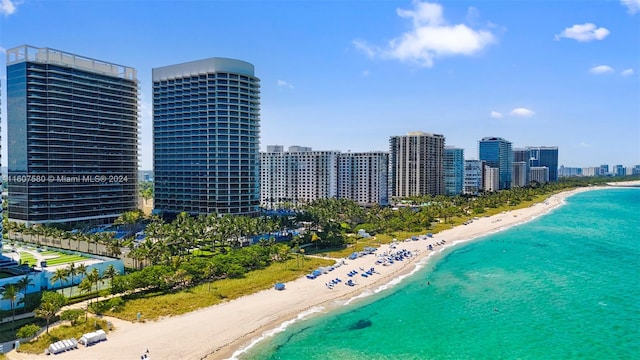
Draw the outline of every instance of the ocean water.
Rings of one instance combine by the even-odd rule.
[[[450,249],[427,263],[425,267],[398,285],[370,297],[294,323],[278,334],[259,343],[242,354],[241,359],[574,359],[640,359],[640,189],[607,189],[580,193],[568,198],[567,204],[530,222]]]

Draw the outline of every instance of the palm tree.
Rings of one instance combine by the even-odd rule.
[[[105,270],[103,274],[104,278],[106,278],[110,280],[110,285],[112,289],[113,279],[118,275],[118,271],[113,265],[109,265]]]
[[[87,268],[85,264],[83,263],[81,263],[76,269],[76,274],[81,278],[85,276],[86,276],[87,272]]]
[[[98,269],[94,267],[91,272],[87,275],[87,277],[91,283],[96,285],[96,288],[99,294],[99,282],[101,279]]]
[[[12,313],[12,331],[14,330],[13,325],[15,318],[15,307],[17,299],[18,299],[19,293],[18,287],[14,284],[7,284],[2,289],[2,300],[10,300],[10,306]]]
[[[78,273],[78,271],[76,267],[75,268],[75,263],[71,263],[68,269],[67,270],[67,274],[70,276],[71,280],[71,286],[69,292],[69,297],[71,297],[71,294],[72,288],[74,285],[74,278]]]
[[[45,318],[47,322],[47,334],[49,329],[49,325],[52,319],[54,319],[58,311],[65,305],[67,301],[64,295],[54,292],[47,292],[49,291],[43,293],[41,300],[41,304],[39,308],[35,310],[36,315],[39,317]]]
[[[32,284],[32,278],[31,280],[28,276],[24,276],[26,277],[21,278],[16,284],[19,290],[23,291],[24,298],[25,297],[26,297],[28,286],[34,286],[34,284]]]
[[[58,268],[51,277],[51,281],[54,285],[55,288],[55,283],[58,282],[60,283],[60,288],[62,288],[62,282],[67,280],[67,270],[63,268]]]
[[[78,286],[79,291],[82,293],[86,292],[88,295],[92,290],[93,284],[88,277],[82,280]],[[85,321],[87,320],[87,316],[90,302],[92,301],[88,300],[87,299],[87,304],[85,312]]]

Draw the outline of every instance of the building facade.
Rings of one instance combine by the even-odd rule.
[[[289,147],[289,151],[285,152],[281,146],[268,146],[267,152],[260,154],[260,181],[261,185],[260,200],[261,207],[269,209],[277,208],[284,203],[289,203],[294,206],[306,203],[321,198],[338,198],[338,167],[340,151],[315,151],[308,147],[293,146]]]
[[[8,146],[9,203],[8,210],[10,219],[28,225],[50,223],[110,223],[124,212],[136,209],[137,203],[138,129],[138,83],[135,69],[48,48],[38,48],[25,45],[7,50]]]
[[[529,176],[527,176],[528,171],[527,170],[526,162],[522,161],[513,161],[512,178],[513,176],[512,183],[512,187],[523,187],[527,185]]]
[[[531,159],[531,155],[528,148],[513,148],[513,155],[514,153],[513,160],[514,164],[518,162],[524,163],[524,169],[522,170],[524,173],[524,179],[520,178],[516,180],[517,179],[513,179],[513,186],[519,186],[521,187],[527,185],[529,182],[529,170],[531,165],[530,163]],[[522,185],[522,181],[524,181],[524,185]]]
[[[499,190],[511,188],[512,178],[512,172],[513,154],[511,142],[499,137],[486,137],[479,141],[479,156],[480,160],[485,162],[485,165],[491,168],[497,168],[499,172]]]
[[[390,148],[391,196],[398,197],[405,197],[425,195],[441,195],[445,192],[443,167],[444,157],[444,146],[445,140],[444,135],[421,132],[411,132],[404,136],[394,136],[390,138]]]
[[[559,169],[558,176],[561,177],[569,177],[582,176],[582,168],[576,167],[570,167],[560,166]]]
[[[485,164],[483,174],[483,191],[495,191],[499,190],[500,182],[500,169],[491,167]]]
[[[389,203],[388,194],[388,180],[389,154],[384,152],[341,153],[339,157],[338,180],[338,198],[350,199],[363,206],[370,206],[375,204],[386,205]]]
[[[558,146],[531,146],[526,148],[529,152],[530,159],[529,163],[529,167],[547,167],[549,171],[549,182],[558,182]]]
[[[479,191],[483,190],[483,163],[479,160],[464,160],[464,194],[468,194],[473,195],[478,194]]]
[[[259,190],[260,80],[254,75],[254,65],[243,61],[224,58],[211,58],[152,69],[153,94],[154,179],[155,183],[154,212],[170,218],[181,211],[194,215],[211,213],[252,215],[257,213],[260,199]]]
[[[375,204],[388,205],[388,174],[389,154],[384,152],[344,153],[337,151],[315,151],[308,147],[292,146],[286,152],[282,146],[269,145],[266,152],[260,153],[260,181],[261,185],[260,202],[261,207],[268,209],[275,209],[285,206],[295,206],[319,199],[326,198],[339,198],[350,199],[363,206],[369,206]]]
[[[464,187],[464,172],[465,168],[464,153],[464,149],[452,147],[445,147],[443,165],[445,188],[445,194],[451,196],[462,194]]]
[[[545,166],[541,167],[531,167],[530,172],[531,182],[535,181],[542,184],[547,183],[549,182],[550,170]]]

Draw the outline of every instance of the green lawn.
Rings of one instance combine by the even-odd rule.
[[[37,261],[35,257],[30,253],[26,252],[19,252],[20,256],[20,262],[29,264],[30,266],[37,265],[36,263]]]
[[[69,264],[74,262],[78,262],[90,259],[89,257],[73,254],[67,254],[60,252],[48,250],[42,252],[41,255],[45,257],[50,257],[52,258],[45,259],[48,266],[52,266],[64,264]],[[36,258],[32,254],[28,252],[20,251],[20,260],[23,264],[25,262],[31,266],[34,265],[38,265]]]
[[[155,320],[161,317],[177,315],[189,312],[243,296],[273,287],[276,282],[286,282],[294,280],[322,266],[333,265],[335,261],[308,257],[297,259],[292,259],[282,263],[275,263],[264,269],[248,273],[244,278],[236,279],[225,279],[203,284],[181,291],[166,294],[156,293],[131,296],[125,299],[125,305],[117,312],[109,312],[105,314],[130,321],[136,321],[138,311],[142,316],[142,320]]]
[[[47,265],[49,266],[53,266],[63,264],[83,261],[88,259],[90,258],[78,255],[68,255],[64,254],[56,258],[47,259]]]

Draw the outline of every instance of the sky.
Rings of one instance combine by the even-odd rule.
[[[308,146],[316,150],[337,150],[345,152],[389,151],[389,137],[419,131],[445,135],[447,145],[465,149],[465,159],[477,159],[478,140],[491,135],[511,140],[513,147],[538,146],[559,146],[559,165],[578,167],[621,164],[625,166],[640,164],[640,0],[582,1],[443,1],[439,2],[363,0],[285,1],[157,1],[145,0],[114,1],[0,0],[0,81],[2,85],[2,164],[6,167],[6,50],[24,44],[55,49],[136,68],[140,87],[140,169],[153,169],[151,68],[215,57],[235,58],[252,63],[261,82],[261,150],[268,145]]]

